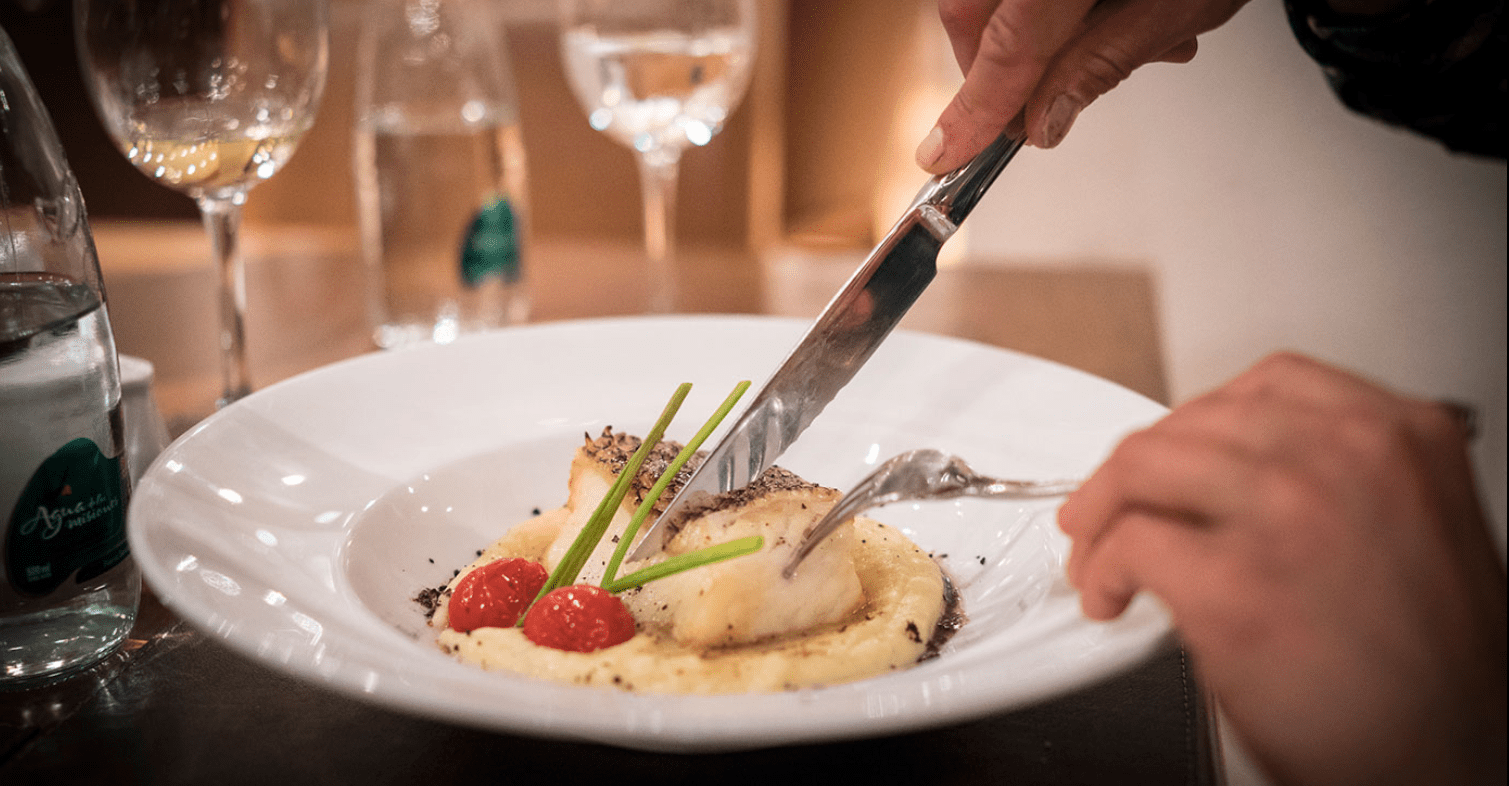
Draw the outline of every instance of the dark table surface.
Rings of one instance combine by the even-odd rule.
[[[502,735],[394,713],[300,681],[246,659],[176,617],[148,594],[133,635],[123,650],[78,678],[44,689],[0,694],[0,782],[7,784],[275,784],[485,782],[522,778],[522,783],[641,783],[794,784],[846,782],[932,784],[1208,784],[1218,782],[1204,702],[1182,651],[1173,648],[1128,673],[1053,701],[959,725],[898,736],[723,754],[675,755]]]

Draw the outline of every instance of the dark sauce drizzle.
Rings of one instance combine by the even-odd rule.
[[[966,623],[967,617],[963,610],[961,598],[948,572],[940,564],[944,585],[944,610],[918,662],[922,662],[938,657],[946,644]]]

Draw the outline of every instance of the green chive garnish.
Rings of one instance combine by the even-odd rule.
[[[763,536],[749,536],[669,558],[619,579],[614,578],[631,542],[654,504],[690,458],[721,422],[750,385],[748,380],[738,383],[719,408],[668,466],[636,510],[609,562],[602,587],[614,593],[641,586],[648,582],[688,570],[759,551],[763,546]],[[574,583],[582,568],[600,541],[645,459],[661,439],[691,388],[690,383],[682,383],[675,392],[652,429],[626,463],[616,479],[536,597],[537,601],[550,591]],[[516,624],[522,627],[527,611]]]
[[[604,534],[613,516],[629,489],[644,460],[660,439],[691,388],[690,383],[682,383],[675,392],[652,429],[629,459],[618,477],[543,586],[536,600],[554,589],[574,583],[580,571]]]
[[[604,582],[603,588],[614,594],[640,586],[648,582],[688,570],[759,551],[763,545],[763,536],[755,535],[733,540],[688,553],[677,555],[613,581]]]
[[[620,565],[639,529],[654,505],[685,464],[723,420],[750,385],[749,380],[739,382],[721,405],[677,455],[655,483],[634,513],[607,566],[602,585],[606,589],[614,580]]]

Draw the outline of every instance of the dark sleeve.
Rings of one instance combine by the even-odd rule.
[[[1506,48],[1503,0],[1413,0],[1397,13],[1375,17],[1339,15],[1322,0],[1285,0],[1289,21],[1302,47],[1320,66],[1341,101],[1358,112],[1439,140],[1452,151],[1505,158]]]

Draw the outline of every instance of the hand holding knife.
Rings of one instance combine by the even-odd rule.
[[[1020,117],[973,160],[953,172],[933,177],[920,191],[908,209],[827,306],[794,349],[631,552],[630,560],[642,560],[658,554],[684,521],[709,506],[717,495],[746,485],[771,466],[861,368],[936,275],[936,259],[941,246],[955,231],[1026,140]]]

